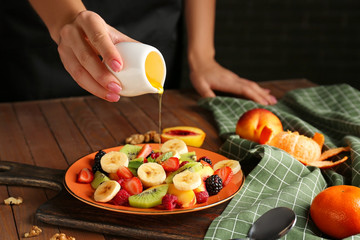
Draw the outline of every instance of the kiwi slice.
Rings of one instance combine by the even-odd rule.
[[[131,160],[135,158],[136,158],[136,157],[142,148],[142,146],[140,146],[129,144],[127,144],[123,146],[119,151],[124,153],[128,156],[129,160]]]
[[[160,155],[156,160],[156,162],[160,164],[173,156],[174,153],[171,151],[167,152],[166,152]]]
[[[199,162],[189,162],[181,167],[177,170],[173,172],[170,173],[167,177],[165,181],[167,183],[172,183],[173,177],[177,174],[187,169],[190,171],[195,172],[201,171],[202,167],[202,164]]]
[[[149,208],[154,207],[161,204],[162,202],[162,198],[166,195],[168,188],[168,184],[164,184],[149,188],[142,192],[138,194],[130,196],[128,200],[129,200],[129,202],[130,206],[140,208]]]
[[[179,161],[181,162],[186,161],[192,162],[197,161],[197,156],[195,151],[191,151],[193,152],[189,152],[181,154],[180,157]]]
[[[128,168],[132,168],[136,169],[140,167],[140,164],[141,166],[144,162],[144,158],[142,157],[138,158],[136,158],[132,160],[129,161]]]
[[[103,173],[99,171],[96,171],[94,175],[94,178],[92,182],[91,183],[92,188],[96,189],[101,183],[107,181],[111,179]]]

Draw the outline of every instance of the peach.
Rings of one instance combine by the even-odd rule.
[[[188,146],[199,147],[202,145],[206,136],[205,132],[199,128],[187,126],[178,126],[174,127],[171,127],[163,129],[161,136],[161,138],[162,142],[166,142],[168,140],[176,138],[179,139],[183,140]]]
[[[108,175],[111,180],[113,180],[118,181],[119,179],[119,175],[118,177],[117,173],[109,173]]]
[[[194,206],[196,203],[196,198],[195,194],[193,190],[189,190],[185,191],[179,190],[175,188],[174,184],[169,184],[168,192],[166,193],[171,194],[177,196],[179,206],[183,208],[190,207]]]
[[[204,191],[207,191],[206,188],[205,182],[203,181],[202,180],[202,184],[197,188],[193,190],[195,194],[196,193]]]
[[[201,179],[203,180],[210,176],[214,174],[214,171],[211,165],[206,162],[201,160],[200,162],[202,165],[202,167],[200,171],[199,172]]]
[[[283,131],[283,127],[281,122],[279,118],[275,114],[268,110],[260,108],[255,108],[244,113],[239,119],[236,126],[236,133],[242,138],[250,140],[259,143],[263,144],[265,140],[268,141],[270,137],[275,135],[278,133]],[[263,132],[264,126],[267,134],[272,134],[261,138],[262,130]]]

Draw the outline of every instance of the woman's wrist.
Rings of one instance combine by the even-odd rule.
[[[54,0],[50,1],[46,0],[29,0],[30,3],[34,9],[36,11],[47,27],[52,39],[58,44],[60,40],[60,32],[63,27],[67,24],[73,22],[80,12],[87,10],[86,9],[81,0]]]
[[[213,48],[208,49],[210,50],[201,50],[197,49],[193,50],[189,49],[188,52],[188,62],[190,70],[193,71],[191,70],[202,68],[202,66],[204,66],[214,61],[215,61],[215,49]]]

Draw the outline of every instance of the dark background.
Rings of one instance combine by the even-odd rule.
[[[216,57],[219,62],[242,77],[257,81],[278,80],[292,78],[306,78],[318,84],[326,84],[347,83],[360,90],[360,1],[354,0],[217,0],[217,7],[215,39],[216,51]],[[185,79],[188,74],[184,74]]]

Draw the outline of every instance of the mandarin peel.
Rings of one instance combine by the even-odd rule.
[[[328,159],[339,154],[344,151],[350,151],[350,147],[342,147],[326,150],[328,151],[321,152],[324,142],[324,138],[323,134],[319,133],[315,133],[313,138],[301,135],[297,132],[285,131],[275,134],[271,134],[271,129],[264,128],[265,132],[262,135],[263,144],[267,144],[281,149],[287,152],[295,158],[302,163],[307,166],[313,166],[318,167],[324,169],[333,167],[342,163],[346,161],[349,158],[346,156],[341,159],[334,162],[332,161],[325,161]]]

